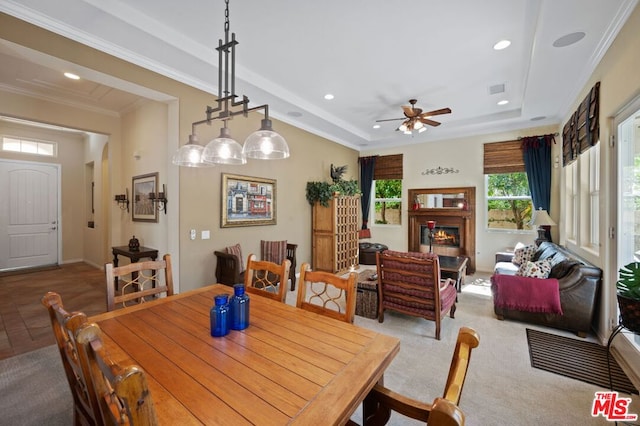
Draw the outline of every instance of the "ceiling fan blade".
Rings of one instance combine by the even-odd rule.
[[[426,112],[421,114],[421,117],[428,117],[438,115],[451,113],[451,109],[449,108],[441,108],[443,109],[433,110],[435,111]]]
[[[436,121],[425,118],[420,117],[419,120],[421,122],[424,124],[430,125],[435,127],[440,125],[441,123]]]
[[[391,121],[404,120],[407,118],[403,117],[402,118],[386,119],[376,120],[376,122],[382,122]]]

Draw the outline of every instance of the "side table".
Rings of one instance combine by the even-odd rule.
[[[455,282],[457,292],[461,292],[461,289],[465,282],[466,270],[468,263],[468,258],[465,256],[450,256],[438,255],[439,259],[441,274],[441,278],[452,278]]]
[[[153,248],[145,247],[139,247],[139,249],[135,251],[131,251],[128,246],[116,246],[112,247],[113,259],[113,266],[118,268],[118,263],[119,261],[118,256],[123,256],[129,258],[131,263],[137,263],[140,259],[149,258],[153,261],[157,260],[158,254],[158,250]],[[118,290],[118,278],[116,278],[114,283],[116,291]],[[136,278],[136,276],[132,276],[132,280]],[[153,287],[155,287],[155,283],[153,283]]]

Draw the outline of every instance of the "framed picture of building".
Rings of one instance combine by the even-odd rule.
[[[221,228],[266,225],[276,225],[276,180],[256,177],[243,176],[222,173]]]
[[[132,199],[133,203],[132,214],[132,220],[140,222],[158,222],[158,212],[149,196],[150,193],[156,193],[158,185],[158,172],[132,177],[132,189],[133,195]]]

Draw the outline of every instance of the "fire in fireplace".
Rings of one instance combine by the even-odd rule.
[[[436,226],[434,230],[434,236],[432,245],[435,246],[460,247],[460,239],[459,228],[455,226]],[[429,245],[429,228],[425,225],[421,225],[421,234],[420,243],[423,245]]]

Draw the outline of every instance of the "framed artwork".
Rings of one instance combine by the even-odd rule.
[[[158,222],[158,212],[154,204],[149,197],[149,194],[157,192],[158,182],[158,172],[132,177],[133,204],[132,215],[132,221],[145,222]]]
[[[263,178],[243,176],[222,173],[221,228],[266,225],[276,225],[276,180]]]

